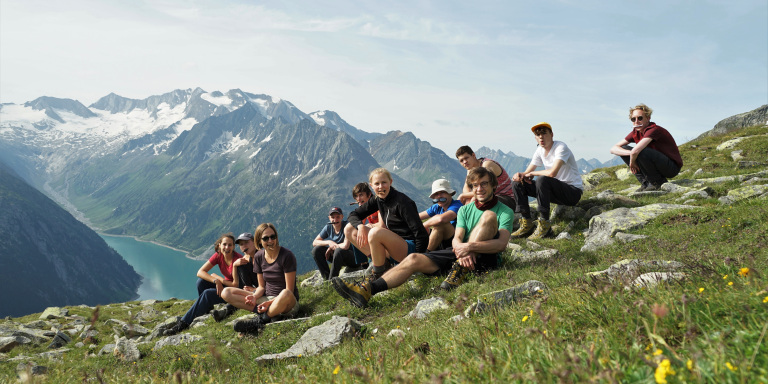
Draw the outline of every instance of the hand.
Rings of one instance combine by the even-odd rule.
[[[366,226],[362,224],[358,226],[357,239],[357,244],[361,246],[362,247],[366,247],[368,244],[368,236],[369,228]]]
[[[470,253],[469,256],[464,257],[460,258],[457,260],[461,266],[469,269],[470,270],[474,270],[475,268],[475,262],[476,257],[474,253]]]
[[[244,286],[243,289],[244,290],[248,292],[254,292],[256,288],[251,286]]]
[[[528,173],[524,174],[523,174],[522,178],[526,183],[531,184],[533,183],[533,179],[534,177],[532,174]]]
[[[249,305],[255,305],[256,301],[256,299],[254,295],[249,295],[245,297],[245,303]]]
[[[325,253],[325,257],[327,261],[330,261],[332,258],[334,251],[329,246]]]
[[[523,175],[521,172],[517,172],[512,176],[512,180],[518,182],[522,182],[523,180]]]
[[[455,254],[457,259],[468,257],[472,252],[469,249],[469,244],[467,243],[461,243],[453,247],[454,254]]]
[[[243,258],[238,258],[233,264],[233,266],[240,266],[246,264],[247,262],[248,261]]]
[[[463,194],[459,196],[459,199],[463,205],[465,205],[472,201],[474,197],[474,196],[473,192],[472,194]]]
[[[221,296],[221,294],[224,288],[224,285],[221,279],[216,279],[215,282],[217,294],[219,296]]]
[[[257,309],[258,313],[262,313],[267,312],[269,307],[270,307],[273,302],[273,300],[268,300],[270,301],[266,301],[258,305]]]
[[[629,167],[631,172],[634,174],[636,174],[641,171],[640,170],[636,163],[634,161],[630,161]]]

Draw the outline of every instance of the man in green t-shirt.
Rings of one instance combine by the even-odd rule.
[[[463,206],[459,209],[455,234],[451,248],[434,252],[409,254],[402,262],[388,271],[380,278],[371,282],[365,281],[358,283],[347,281],[338,277],[331,279],[334,287],[340,295],[359,307],[365,307],[374,294],[402,285],[414,273],[419,272],[429,275],[435,275],[450,271],[449,275],[441,285],[442,289],[452,289],[461,284],[469,271],[480,271],[497,268],[499,264],[500,253],[506,249],[514,221],[514,212],[507,206],[499,202],[494,193],[498,185],[496,177],[484,167],[477,167],[470,170],[466,182],[473,192],[475,198],[473,202]]]

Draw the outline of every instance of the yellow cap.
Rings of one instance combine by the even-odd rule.
[[[551,126],[549,123],[545,122],[540,122],[532,127],[531,130],[531,131],[535,133],[535,130],[540,127],[545,127],[550,129],[551,130],[552,130]]]

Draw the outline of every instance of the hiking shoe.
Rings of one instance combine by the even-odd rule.
[[[551,231],[551,223],[547,220],[541,218],[537,220],[537,227],[535,231],[528,239],[540,239],[549,235]]]
[[[190,325],[181,320],[180,320],[170,328],[165,330],[163,334],[165,336],[170,336],[175,335],[187,329]]]
[[[648,187],[649,186],[643,185],[642,184],[639,188],[634,191],[635,193],[642,192],[646,191]]]
[[[235,332],[242,333],[258,334],[263,330],[265,326],[262,322],[260,317],[257,317],[238,321],[234,323],[233,328]]]
[[[440,288],[446,290],[451,290],[457,287],[462,284],[469,271],[467,268],[461,266],[458,262],[454,262],[453,266],[449,273],[448,277],[441,283]]]
[[[362,308],[366,307],[372,296],[371,289],[371,283],[367,281],[363,281],[362,283],[347,282],[337,276],[331,280],[334,287],[339,294],[356,306]]]
[[[528,237],[535,229],[534,220],[522,217],[519,221],[519,229],[514,232],[511,235],[512,238],[521,238]]]
[[[236,312],[237,308],[230,304],[228,304],[223,308],[218,310],[214,310],[212,314],[213,314],[213,317],[216,322],[220,322],[231,315],[235,312]]]

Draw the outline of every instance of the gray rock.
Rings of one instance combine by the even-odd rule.
[[[600,206],[594,206],[589,209],[584,215],[584,217],[589,218],[596,216],[604,212],[605,211],[609,210],[613,207],[610,205],[604,205]]]
[[[536,250],[541,248],[543,247],[539,244],[529,240],[526,241],[526,246],[531,249],[534,250]]]
[[[131,362],[138,361],[141,356],[137,346],[135,342],[125,337],[122,337],[116,340],[116,344],[113,353],[114,355],[124,361]]]
[[[686,274],[681,272],[650,272],[642,274],[635,279],[632,283],[632,287],[637,288],[644,288],[649,289],[657,286],[659,283],[672,280],[678,281],[684,279],[686,276]]]
[[[684,268],[684,264],[676,261],[644,260],[634,259],[624,259],[601,271],[587,273],[587,276],[597,279],[604,279],[613,282],[618,282],[626,285],[630,282],[636,280],[641,274],[664,272],[676,272]]]
[[[731,204],[735,202],[751,198],[758,197],[768,192],[768,183],[763,185],[751,185],[731,190],[728,192],[727,196],[723,196],[718,199],[723,204]]]
[[[751,168],[763,166],[765,165],[765,163],[754,161],[738,161],[736,168],[737,169]]]
[[[255,361],[259,362],[264,361],[269,361],[302,356],[311,356],[333,347],[341,343],[345,339],[357,336],[362,328],[362,324],[355,320],[350,318],[334,316],[333,318],[320,325],[311,328],[292,346],[283,353],[264,355],[256,358]]]
[[[665,195],[669,193],[668,191],[661,189],[663,190],[648,191],[634,192],[634,191],[628,194],[629,197],[653,196],[661,196]]]
[[[416,306],[408,315],[415,318],[419,319],[423,319],[430,313],[437,310],[450,308],[448,304],[442,298],[436,297],[431,298],[419,301]]]
[[[712,129],[701,134],[698,138],[708,137],[720,135],[746,127],[758,125],[764,125],[768,119],[768,103],[751,111],[731,116],[718,122]]]
[[[620,180],[626,180],[631,178],[635,176],[631,173],[631,172],[628,167],[624,168],[621,168],[615,172],[616,177]]]
[[[524,299],[535,297],[541,297],[547,294],[548,290],[547,286],[541,281],[531,280],[524,283],[520,284],[508,289],[492,292],[478,296],[477,302],[470,305],[465,311],[464,316],[467,317],[476,314],[484,313],[494,308],[501,308]]]
[[[393,338],[404,339],[405,336],[405,332],[400,329],[393,329],[387,334],[387,338]]]
[[[702,168],[699,168],[694,172],[693,177],[696,178],[701,176],[704,175],[704,172]]]
[[[31,340],[22,336],[7,336],[5,337],[0,337],[0,352],[7,352],[11,350],[17,346],[30,343]]]
[[[315,270],[313,274],[301,282],[300,285],[302,287],[319,287],[321,286],[329,280],[323,280],[322,276],[318,270]]]
[[[645,235],[641,235],[627,234],[622,232],[618,232],[614,235],[614,239],[619,242],[624,244],[638,240],[640,240],[648,238],[649,237]]]
[[[144,327],[138,324],[125,324],[121,326],[121,330],[125,336],[129,338],[133,338],[141,336],[145,336],[151,333],[151,331]]]
[[[41,330],[30,329],[22,327],[14,330],[7,336],[20,336],[25,337],[31,340],[33,344],[41,344],[49,341],[54,335],[48,336],[49,332]]]
[[[539,260],[547,260],[552,258],[559,254],[556,249],[546,249],[538,251],[531,251],[523,249],[521,246],[513,243],[508,243],[507,247],[510,251],[510,255],[513,261],[522,262],[529,262]]]
[[[585,210],[577,206],[573,206],[557,205],[552,211],[551,215],[550,220],[577,220],[585,216]]]
[[[606,179],[610,179],[610,175],[602,171],[594,172],[582,176],[582,182],[585,190],[590,190],[597,186],[601,181]]]
[[[141,310],[137,315],[137,320],[140,322],[149,322],[154,320],[161,315],[154,307],[150,306],[144,306]]]
[[[140,302],[139,305],[144,307],[153,305],[162,302],[161,300],[151,299],[147,300],[145,300]]]
[[[730,155],[734,161],[738,161],[743,159],[744,157],[742,156],[743,150],[738,150],[736,151],[732,151]]]
[[[726,141],[722,143],[716,147],[716,150],[720,151],[728,149],[734,149],[738,143],[739,144],[742,141],[748,138],[749,137],[737,137]]]
[[[206,326],[205,322],[210,318],[213,316],[209,313],[210,314],[206,314],[196,317],[193,321],[191,325],[190,323],[190,328],[196,328]]]
[[[45,352],[44,352],[37,354],[38,357],[53,360],[61,360],[61,359],[65,353],[70,351],[70,349],[68,348],[61,348],[56,350]]]
[[[99,356],[107,354],[113,354],[116,346],[116,344],[106,344],[98,353]]]
[[[703,183],[710,184],[721,184],[729,182],[737,181],[739,180],[738,176],[734,176],[732,175],[730,176],[725,176],[712,178],[698,179],[697,180]]]
[[[173,316],[158,324],[157,324],[153,330],[147,338],[147,340],[152,340],[162,336],[167,329],[170,328],[180,320],[181,316]]]
[[[764,184],[768,183],[768,178],[754,177],[743,182],[742,184],[746,185],[759,184]]]
[[[450,318],[450,321],[454,323],[457,323],[465,319],[464,315],[460,314],[455,316],[454,316]]]
[[[619,232],[626,232],[641,228],[658,215],[670,210],[689,208],[697,208],[694,206],[685,205],[663,204],[658,203],[635,208],[619,208],[606,212],[594,217],[590,221],[589,228],[582,251],[593,251],[600,248],[614,243],[613,236]]]
[[[182,334],[172,335],[174,336],[165,337],[157,341],[152,351],[156,351],[166,346],[173,345],[184,345],[201,340],[204,338],[198,335],[194,335],[183,333]]]
[[[51,323],[43,320],[36,320],[31,322],[23,324],[24,327],[33,329],[37,329],[46,330],[51,328]]]
[[[560,233],[559,233],[555,239],[556,240],[571,240],[572,238],[572,237],[568,232],[564,231]]]
[[[714,190],[710,187],[706,187],[696,190],[692,190],[685,193],[679,198],[680,200],[685,199],[694,198],[698,198],[705,199],[711,197],[712,194],[714,194]]]
[[[26,376],[28,375],[37,376],[47,374],[48,370],[47,366],[38,365],[34,362],[30,362],[26,363],[22,362],[17,365],[16,371],[19,376],[21,382],[33,382],[36,381]]]
[[[68,311],[66,308],[54,307],[49,307],[44,310],[44,312],[40,315],[39,319],[45,320],[56,319],[62,318],[68,316]]]
[[[48,346],[49,349],[57,349],[62,347],[71,342],[71,338],[65,333],[61,332],[57,332],[50,344]]]
[[[679,184],[671,183],[664,183],[661,187],[662,190],[673,193],[685,193],[691,190],[693,188],[677,185]]]
[[[90,325],[86,325],[83,329],[83,332],[79,335],[80,339],[93,338],[97,337],[99,333],[97,330]]]

